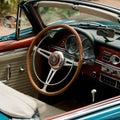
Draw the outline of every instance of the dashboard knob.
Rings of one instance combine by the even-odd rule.
[[[91,74],[92,79],[93,78],[96,78],[97,72],[95,71],[94,70]]]
[[[111,62],[115,65],[119,64],[120,62],[120,57],[116,55],[112,55],[110,59]]]

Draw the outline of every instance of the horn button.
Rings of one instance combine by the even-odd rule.
[[[58,69],[62,67],[64,63],[64,57],[63,53],[59,51],[54,51],[56,52],[53,52],[50,56],[48,60],[49,65],[53,68],[56,69]]]

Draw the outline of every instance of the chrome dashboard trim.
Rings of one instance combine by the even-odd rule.
[[[95,62],[95,63],[99,64],[103,66],[107,66],[107,67],[115,69],[120,70],[120,68],[113,65],[111,65],[109,64],[96,59]]]

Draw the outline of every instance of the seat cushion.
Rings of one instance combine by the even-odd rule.
[[[0,82],[0,111],[6,114],[7,115],[14,117],[21,118],[31,118],[34,114],[37,108],[37,103],[30,97],[24,94],[19,92],[4,84]]]

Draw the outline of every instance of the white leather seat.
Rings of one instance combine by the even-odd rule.
[[[34,114],[37,108],[37,104],[33,99],[28,96],[17,91],[0,82],[0,111],[10,116],[20,118],[31,118]]]
[[[0,82],[0,111],[6,114],[7,115],[17,118],[24,118],[28,119],[32,117],[35,113],[36,110],[38,109],[40,115],[40,119],[42,120],[46,118],[47,117],[51,117],[51,116],[59,114],[64,112],[64,111],[52,106],[47,104],[43,102],[33,98],[29,96],[19,92],[8,86]]]

